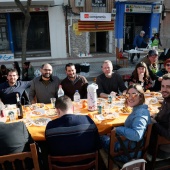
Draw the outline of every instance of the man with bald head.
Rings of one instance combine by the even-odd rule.
[[[47,63],[41,66],[41,76],[35,78],[31,81],[31,85],[29,95],[30,100],[32,104],[35,103],[46,103],[44,104],[50,103],[50,98],[57,98],[57,94],[60,82],[59,78],[56,76],[52,76],[52,74],[53,70],[51,65]]]

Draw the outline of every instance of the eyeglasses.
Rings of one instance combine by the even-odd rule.
[[[165,65],[169,67],[170,65],[170,64],[167,64]]]
[[[134,93],[130,94],[128,93],[125,95],[127,99],[131,97],[132,98],[134,99],[135,98],[140,95],[138,94],[140,93]]]

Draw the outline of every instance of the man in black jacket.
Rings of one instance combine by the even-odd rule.
[[[163,77],[161,85],[161,90],[162,96],[164,99],[164,100],[161,107],[159,112],[153,119],[154,124],[153,124],[149,148],[149,153],[154,153],[152,152],[155,148],[155,144],[157,140],[157,135],[163,136],[164,137],[169,140],[170,140],[170,74],[165,74]],[[157,157],[164,159],[170,156],[170,145],[161,145],[159,149]]]

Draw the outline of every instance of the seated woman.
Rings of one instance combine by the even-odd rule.
[[[127,146],[129,142],[128,142],[130,139],[131,143],[131,148],[135,148],[136,146],[136,142],[137,142],[143,139],[143,136],[147,127],[147,125],[151,123],[150,114],[148,110],[148,107],[145,103],[144,105],[145,100],[144,93],[142,86],[138,84],[133,84],[128,87],[126,94],[126,98],[125,105],[129,106],[133,108],[132,112],[127,118],[125,122],[124,126],[116,127],[116,134],[119,135],[123,136],[127,138],[127,142],[125,142],[126,147]],[[110,137],[106,135],[102,135],[104,136],[101,136],[101,143],[102,145],[105,150],[109,150]],[[122,156],[118,156],[115,160],[123,162],[127,162],[128,160],[127,156],[123,155]],[[120,149],[120,145],[118,142],[115,146],[115,151],[121,150]],[[140,154],[138,154],[138,157],[140,157]]]
[[[143,62],[139,62],[136,66],[134,71],[132,72],[132,76],[131,76],[129,81],[129,85],[134,84],[134,83],[139,84],[143,87],[144,91],[146,91],[146,90],[151,88],[152,86],[152,82],[150,77],[149,74],[146,64]]]
[[[170,73],[170,59],[166,59],[168,60],[165,60],[164,64],[164,68],[160,70],[155,74],[160,77],[161,77],[165,74]],[[154,91],[160,91],[161,89],[161,81],[156,80],[155,83],[154,87],[153,88]]]

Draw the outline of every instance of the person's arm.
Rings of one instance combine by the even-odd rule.
[[[141,140],[145,131],[147,126],[147,122],[146,118],[143,117],[143,116],[139,116],[135,118],[132,123],[132,128],[128,128],[123,126],[119,127],[116,127],[116,133],[119,135],[125,136],[128,139],[133,141],[137,141]]]
[[[121,75],[118,75],[118,80],[117,78],[118,83],[118,87],[121,92],[124,93],[122,92],[126,91],[127,88],[126,88],[125,84]]]
[[[96,83],[98,86],[97,93],[98,97],[102,97],[107,98],[109,94],[104,93],[104,90],[102,85],[102,81],[100,77],[97,77],[96,82]]]
[[[168,121],[167,125],[168,123],[168,128],[164,127],[158,123],[154,124],[155,127],[154,127],[158,134],[168,139],[169,141],[170,139],[170,115]],[[156,118],[155,116],[155,120],[158,120]]]
[[[82,99],[86,99],[87,97],[87,90],[88,82],[86,78],[84,76],[82,79],[83,83],[82,90],[81,89],[82,95],[81,93],[82,97],[81,95]]]
[[[36,103],[35,98],[35,83],[33,79],[31,82],[31,85],[29,93],[29,97],[31,104],[32,104]]]

